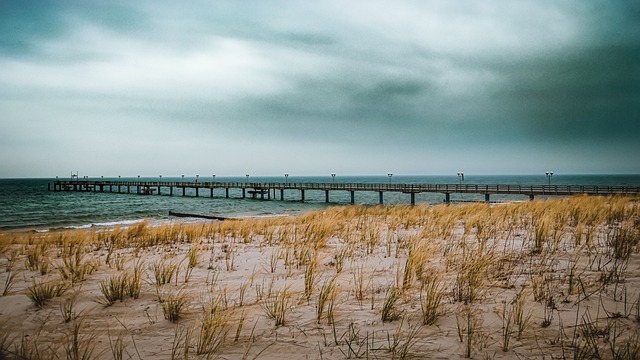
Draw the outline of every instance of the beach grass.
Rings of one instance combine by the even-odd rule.
[[[8,357],[35,356],[46,351],[52,358],[69,357],[193,358],[295,358],[320,356],[324,359],[366,357],[421,358],[438,351],[447,357],[598,358],[631,359],[640,354],[640,205],[637,198],[582,196],[517,203],[416,206],[338,206],[294,216],[192,224],[178,223],[152,226],[147,222],[121,227],[39,233],[13,232],[0,234],[0,282],[4,285],[0,300],[1,352]],[[85,339],[91,339],[93,347],[81,347]]]

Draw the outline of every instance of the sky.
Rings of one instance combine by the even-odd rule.
[[[449,1],[97,1],[0,1],[0,177],[66,177],[73,171],[86,176],[176,176],[180,174],[215,174],[219,176],[318,175],[334,173],[349,175],[397,175],[490,174],[536,174],[551,170],[558,174],[640,174],[640,2],[595,0]]]

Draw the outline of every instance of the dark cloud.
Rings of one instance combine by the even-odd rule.
[[[38,154],[16,149],[16,143],[52,144],[61,159],[70,148],[63,136],[85,143],[108,144],[117,142],[120,151],[142,151],[173,137],[186,150],[195,139],[229,151],[229,162],[243,163],[257,152],[268,156],[297,153],[289,168],[309,169],[305,155],[319,164],[334,162],[335,154],[323,158],[317,151],[328,147],[345,152],[339,156],[345,169],[359,162],[358,171],[376,172],[377,161],[363,161],[365,154],[376,154],[382,159],[403,159],[406,167],[428,158],[429,167],[417,172],[449,171],[447,162],[503,173],[524,171],[517,159],[526,158],[531,172],[548,165],[574,172],[639,172],[640,168],[627,155],[639,152],[640,44],[640,5],[630,2],[569,1],[475,2],[454,3],[446,1],[389,3],[382,1],[301,3],[284,1],[275,3],[222,1],[189,3],[104,1],[32,2],[7,1],[0,4],[0,109],[3,134],[2,151],[44,168]],[[141,135],[135,147],[130,135],[108,124],[124,124]],[[0,158],[0,168],[10,175],[16,163]],[[90,162],[88,158],[69,156],[63,166]],[[55,126],[62,121],[68,125],[66,133]],[[180,152],[174,152],[170,161],[182,159]],[[560,160],[553,151],[561,151],[566,156]],[[496,158],[483,166],[478,161]],[[144,163],[151,169],[159,163]]]

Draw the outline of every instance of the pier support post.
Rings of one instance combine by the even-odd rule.
[[[229,198],[229,188],[225,188],[225,194],[226,198]]]
[[[46,184],[48,185],[48,191],[51,191],[50,184],[51,183]]]
[[[488,194],[485,194],[485,202],[488,203],[490,202],[490,194],[486,193]]]
[[[182,190],[182,195],[184,198],[185,194],[186,186],[185,188],[183,185]]]
[[[284,189],[280,189],[280,200],[283,201],[284,201]]]
[[[446,204],[450,204],[450,193],[445,193],[445,202]]]
[[[379,203],[381,206],[384,202],[383,193],[381,190],[379,193]]]
[[[353,191],[350,191],[351,199],[350,203],[353,205],[355,202],[355,191],[351,190]]]
[[[415,194],[413,191],[411,194],[410,192],[411,201],[411,205],[414,206],[415,204]]]
[[[529,195],[529,200],[532,201],[534,200],[534,195],[532,194]]]
[[[158,189],[158,194],[160,197],[161,193],[161,187],[159,184]]]
[[[328,203],[329,203],[329,190],[325,190],[325,202]]]
[[[303,202],[304,204],[305,200],[305,190],[301,189],[301,202]]]
[[[199,195],[199,189],[197,186],[195,189],[196,194],[195,195],[197,198]]]
[[[211,188],[210,191],[210,197],[213,198],[213,190],[215,189]]]
[[[264,200],[264,190],[261,189],[260,191],[261,199],[262,200]]]
[[[246,198],[246,188],[242,188],[242,197],[243,199]]]

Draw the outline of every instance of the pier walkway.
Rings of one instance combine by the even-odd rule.
[[[129,193],[148,195],[174,195],[174,189],[181,190],[181,195],[186,196],[186,189],[193,189],[197,198],[202,191],[210,190],[210,197],[214,196],[214,189],[225,189],[225,197],[229,198],[229,189],[242,189],[242,198],[249,196],[254,199],[267,199],[276,198],[276,192],[279,192],[280,200],[284,200],[284,190],[298,191],[300,195],[300,201],[305,202],[305,191],[325,191],[325,200],[328,204],[330,191],[350,191],[351,204],[355,204],[355,192],[379,192],[379,203],[384,204],[384,192],[391,192],[404,193],[410,195],[410,204],[415,205],[415,196],[419,193],[440,193],[445,195],[444,201],[450,203],[450,194],[483,194],[486,202],[490,202],[490,196],[494,194],[521,195],[527,196],[532,200],[537,196],[564,196],[584,194],[591,195],[640,195],[640,187],[626,186],[549,185],[517,185],[451,184],[415,184],[371,183],[321,183],[239,182],[181,182],[159,181],[125,181],[58,180],[48,184],[49,191],[83,191]]]

